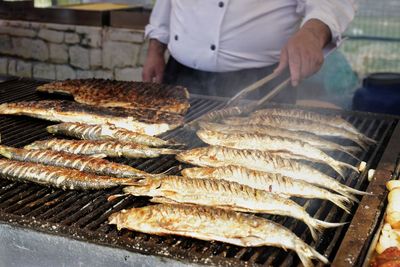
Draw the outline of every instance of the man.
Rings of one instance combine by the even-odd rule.
[[[355,15],[355,0],[223,0],[219,1],[209,0],[161,0],[156,2],[145,34],[150,39],[147,56],[142,75],[144,81],[163,82],[186,86],[191,93],[227,96],[231,96],[241,89],[274,71],[280,73],[286,70],[290,72],[292,86],[297,86],[301,80],[317,72],[323,64],[323,48],[330,42],[339,43],[342,34]],[[293,89],[283,94],[285,100],[293,103]],[[167,47],[171,55],[167,67],[163,58]]]

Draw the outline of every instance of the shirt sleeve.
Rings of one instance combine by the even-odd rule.
[[[311,19],[317,19],[323,22],[330,28],[332,36],[332,42],[338,44],[341,40],[343,32],[345,31],[350,23],[353,19],[357,8],[357,0],[298,0],[297,12],[303,16],[302,26],[306,22]]]
[[[171,0],[158,0],[155,4],[150,17],[150,22],[145,28],[145,37],[148,38],[156,39],[164,44],[168,44],[169,38],[170,24],[171,4]]]

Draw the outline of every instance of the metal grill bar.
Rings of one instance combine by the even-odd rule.
[[[169,257],[190,262],[210,263],[215,265],[234,266],[254,265],[261,266],[295,266],[299,264],[299,259],[294,253],[271,247],[251,248],[243,248],[218,242],[209,242],[176,236],[168,237],[161,237],[125,230],[117,231],[115,227],[107,224],[107,219],[110,214],[125,208],[149,205],[148,198],[128,196],[108,202],[107,197],[121,192],[121,188],[90,192],[68,191],[46,188],[32,184],[23,184],[0,179],[0,220],[42,231],[66,235],[91,242],[124,248],[129,250],[163,256],[167,248]],[[393,117],[353,112],[339,112],[328,110],[317,110],[320,112],[340,114],[364,133],[378,141],[378,145],[360,154],[359,157],[367,162],[368,168],[375,168],[397,123],[397,119]],[[14,146],[23,146],[35,140],[51,137],[45,130],[46,126],[53,123],[31,118],[2,116],[0,120],[0,131],[4,144]],[[312,241],[309,230],[304,223],[290,218],[278,216],[262,216],[276,221],[287,227],[308,243],[333,260],[341,240],[347,231],[347,227],[336,229],[328,229],[323,232],[317,242]],[[33,93],[39,82],[24,80],[8,81],[0,85],[0,102],[28,100],[37,100],[60,97]],[[328,201],[296,199],[297,202],[305,207],[312,216],[321,220],[340,222],[350,221],[352,217]],[[180,170],[171,167],[181,165],[171,156],[165,156],[157,159],[140,159],[136,160],[120,159],[115,160],[152,173],[159,173],[167,171],[174,175]],[[224,106],[223,100],[199,96],[191,99],[191,107],[185,119],[188,122],[211,110]],[[190,144],[188,148],[203,145],[193,132],[181,128],[163,135],[163,137]],[[349,171],[345,184],[364,191],[368,185],[367,172],[358,174]],[[329,153],[340,160],[355,164],[356,160],[341,152]],[[322,171],[331,176],[336,177],[335,171],[321,164],[314,164]],[[344,144],[352,144],[347,140],[337,140]],[[356,204],[352,209],[352,215],[357,208]]]

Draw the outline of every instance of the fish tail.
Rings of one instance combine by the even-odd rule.
[[[360,139],[365,143],[368,145],[373,145],[377,143],[377,141],[373,139],[366,136],[366,135],[361,134],[357,135],[359,136],[359,140]]]
[[[345,196],[340,195],[331,193],[329,197],[329,200],[337,206],[346,211],[346,213],[350,214],[350,212],[353,202],[352,200]]]
[[[37,145],[34,143],[30,143],[32,144],[25,145],[24,148],[25,149],[31,150],[34,149],[38,149]]]
[[[310,229],[311,233],[312,236],[315,241],[318,239],[318,234],[322,232],[325,228],[331,228],[340,227],[348,223],[335,223],[327,222],[310,217],[309,217],[306,222],[306,223]]]
[[[123,197],[130,194],[126,193],[124,194],[119,194],[111,195],[107,197],[107,201],[110,202],[115,200],[121,197]]]
[[[330,264],[328,259],[313,248],[305,243],[299,241],[295,246],[295,250],[301,261],[304,267],[310,267],[314,266],[312,262],[312,259],[316,259],[324,263],[325,264]]]
[[[346,167],[342,165],[336,161],[332,161],[329,165],[330,166],[338,173],[339,173],[341,177],[345,178],[346,176],[346,171],[347,171]]]
[[[351,169],[358,173],[360,173],[359,169],[356,167],[350,164],[344,162],[338,161],[338,165]]]
[[[354,154],[362,152],[362,149],[360,147],[354,146],[342,146],[342,151],[348,153]]]
[[[176,147],[184,147],[188,146],[184,143],[178,141],[174,139],[171,139],[167,141],[166,140],[167,144],[165,145]]]
[[[345,196],[354,195],[372,195],[372,193],[370,193],[363,191],[358,190],[342,184],[337,185],[339,186],[334,186],[336,187],[331,189]]]
[[[362,139],[361,140],[358,136],[355,138],[350,139],[355,142],[357,144],[365,151],[367,151],[369,146],[370,145],[366,144]]]
[[[57,133],[57,130],[55,125],[51,125],[46,127],[47,132],[54,134]]]
[[[10,159],[12,158],[12,152],[5,146],[0,145],[0,155],[2,155],[2,156],[7,158]]]
[[[167,155],[175,155],[181,152],[182,152],[182,150],[176,149],[170,149],[166,148],[164,149],[160,149],[160,154]]]
[[[358,161],[361,161],[361,159],[354,155],[363,151],[362,150],[360,147],[354,146],[347,146],[345,147],[338,147],[338,150],[350,156]]]

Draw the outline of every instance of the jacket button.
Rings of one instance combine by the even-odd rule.
[[[222,1],[218,3],[218,6],[221,8],[225,7],[224,6],[224,1],[223,3]]]
[[[177,34],[176,36],[175,34],[174,39],[177,41],[179,39]]]
[[[213,52],[216,48],[216,47],[213,43],[210,47],[210,48]]]

